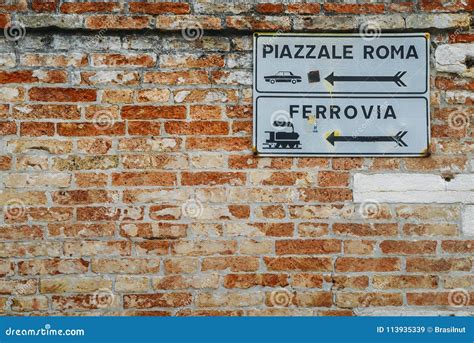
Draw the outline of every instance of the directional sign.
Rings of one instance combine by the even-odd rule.
[[[342,34],[338,35],[261,33],[254,35],[254,148],[257,154],[268,156],[423,156],[429,155],[429,34],[391,34],[369,37],[352,34]]]

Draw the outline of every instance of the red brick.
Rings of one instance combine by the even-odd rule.
[[[442,250],[448,253],[455,253],[453,254],[460,253],[470,254],[474,253],[474,240],[460,240],[458,241],[454,240],[451,240],[447,241],[443,241],[442,244]]]
[[[409,255],[413,254],[418,255],[430,254],[434,254],[436,251],[437,241],[400,241],[388,240],[380,243],[380,247],[381,251],[385,254],[394,254]]]
[[[322,171],[318,173],[318,185],[322,187],[344,187],[348,186],[349,182],[349,173],[345,172]]]
[[[182,2],[181,3],[175,2],[164,2],[154,3],[134,2],[129,3],[130,12],[134,13],[155,14],[162,14],[166,13],[177,14],[186,14],[190,12],[190,7],[188,3]]]
[[[51,194],[53,202],[62,205],[92,204],[99,203],[108,203],[113,201],[113,192],[109,192],[105,190],[67,190],[54,192]]]
[[[128,121],[128,133],[131,135],[160,135],[161,123],[154,122],[150,121]]]
[[[470,0],[466,1],[462,0],[421,0],[420,5],[421,10],[429,12],[448,12],[469,11],[474,11],[474,3]]]
[[[176,184],[176,174],[171,172],[125,172],[121,173],[112,173],[112,185],[117,186],[172,186]]]
[[[202,264],[202,271],[216,270],[218,271],[227,270],[227,269],[233,272],[254,272],[258,270],[259,266],[259,258],[251,256],[227,256],[225,257],[207,257],[203,259]]]
[[[55,132],[55,128],[54,123],[40,122],[22,122],[20,128],[20,135],[23,136],[53,136]]]
[[[289,13],[304,14],[317,14],[319,13],[321,9],[321,5],[316,3],[289,3],[288,6],[287,12]]]
[[[0,170],[9,170],[11,167],[12,158],[9,156],[1,156],[0,154]]]
[[[75,137],[86,136],[121,135],[125,134],[125,124],[122,122],[118,122],[110,125],[104,126],[99,126],[99,124],[87,123],[58,123],[57,126],[58,134],[62,136],[68,136]]]
[[[29,70],[23,70],[19,71],[13,71],[9,72],[5,71],[0,71],[0,84],[17,83],[30,83],[37,82],[38,78],[34,76],[33,75],[33,71]]]
[[[305,240],[279,240],[275,242],[275,246],[276,254],[280,255],[291,254],[299,255],[304,254],[328,254],[337,253],[341,252],[341,241],[337,240],[323,240],[307,239]]]
[[[275,271],[320,271],[332,271],[333,266],[332,263],[332,259],[328,257],[265,257],[264,260],[268,270]]]
[[[13,117],[17,119],[62,119],[66,120],[70,119],[75,120],[80,119],[80,108],[75,105],[63,105],[37,104],[35,105],[17,105],[13,107]]]
[[[228,123],[221,121],[199,121],[187,122],[173,121],[169,121],[165,123],[165,131],[170,134],[185,135],[224,135],[228,134],[229,130]]]
[[[449,35],[449,42],[452,43],[470,43],[474,42],[474,34],[468,33],[456,33],[458,32]]]
[[[266,287],[284,287],[288,285],[288,275],[284,274],[229,274],[224,277],[224,288],[235,288],[246,289],[259,286]]]
[[[93,15],[85,18],[85,27],[89,29],[95,30],[106,29],[141,29],[149,27],[150,23],[150,17],[144,16],[136,16],[114,15]]]
[[[285,9],[285,5],[284,4],[272,3],[260,3],[256,5],[256,10],[258,13],[267,14],[276,14],[283,13]]]
[[[326,12],[332,13],[336,13],[341,14],[341,13],[354,14],[379,14],[384,13],[384,4],[340,4],[326,3],[322,5]]]
[[[123,119],[153,120],[154,119],[186,119],[186,106],[123,106],[121,115]]]
[[[114,66],[112,67],[127,66],[152,67],[155,63],[152,56],[147,54],[135,54],[131,55],[114,53],[115,54],[110,53],[106,54],[93,54],[92,57],[93,64],[96,66]]]
[[[363,158],[336,158],[332,160],[332,165],[334,170],[348,170],[359,169],[363,166],[364,160]]]
[[[91,102],[96,101],[96,90],[89,89],[67,88],[44,88],[34,87],[29,90],[29,96],[32,101],[59,102]]]
[[[435,82],[435,84],[438,89],[445,90],[467,90],[474,91],[474,80],[465,78],[454,78],[440,77],[436,77]]]
[[[36,12],[55,12],[57,8],[59,1],[60,0],[33,0],[31,5],[33,10]]]
[[[366,258],[344,257],[339,257],[336,261],[336,271],[343,272],[386,272],[397,271],[401,270],[401,266],[400,259],[396,258]]]
[[[345,235],[366,237],[367,236],[396,236],[398,233],[398,224],[386,224],[382,223],[362,224],[354,223],[349,224],[343,223],[334,223],[333,226],[333,230],[336,234]]]
[[[183,172],[181,179],[181,184],[186,186],[197,185],[241,185],[245,184],[246,179],[246,175],[244,173],[232,172]]]
[[[439,258],[433,259],[417,257],[407,258],[406,264],[406,268],[407,272],[439,272],[462,271],[470,271],[472,267],[472,261],[468,258]]]
[[[0,28],[4,28],[11,23],[11,19],[9,14],[1,14],[0,12]]]
[[[78,14],[83,13],[112,12],[120,9],[120,4],[111,2],[80,2],[76,3],[72,2],[66,2],[61,4],[60,11],[63,13],[71,14],[76,13]]]
[[[415,10],[415,6],[416,4],[412,2],[402,2],[398,3],[394,3],[386,4],[387,11],[392,12],[406,13],[410,13],[414,11]]]
[[[15,122],[9,122],[3,121],[5,122],[0,122],[0,136],[12,135],[16,134],[17,127]]]
[[[419,288],[437,288],[438,284],[438,279],[436,276],[424,275],[398,275],[394,276],[384,275],[374,275],[372,283],[374,288],[379,289],[396,289]]]
[[[192,301],[192,294],[184,292],[179,293],[166,293],[144,294],[128,294],[124,295],[123,300],[125,309],[132,308],[142,308],[140,309],[159,307],[180,307],[189,305]]]

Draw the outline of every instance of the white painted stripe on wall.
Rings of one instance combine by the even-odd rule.
[[[435,174],[411,174],[409,173],[397,174],[390,173],[386,174],[366,174],[356,173],[353,180],[354,202],[363,202],[369,200],[385,202],[422,203],[474,203],[474,174],[466,174],[456,175],[451,181],[447,181],[440,176]]]
[[[469,205],[465,207],[462,218],[462,228],[464,235],[469,236],[474,236],[474,205]]]

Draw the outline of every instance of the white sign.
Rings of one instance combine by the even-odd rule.
[[[372,37],[349,34],[334,35],[286,34],[261,33],[254,36],[254,145],[257,154],[268,156],[427,156],[430,138],[429,121],[429,36],[425,34],[389,34]]]

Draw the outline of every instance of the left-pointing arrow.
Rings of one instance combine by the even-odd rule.
[[[407,147],[408,145],[403,141],[403,137],[407,134],[407,131],[400,131],[394,136],[336,136],[335,132],[333,132],[326,138],[329,143],[334,146],[336,142],[393,142],[397,143],[400,147]]]
[[[332,85],[336,82],[394,82],[397,86],[402,87],[406,87],[406,85],[401,79],[407,72],[399,72],[393,76],[336,76],[334,72],[328,76],[324,79]]]

